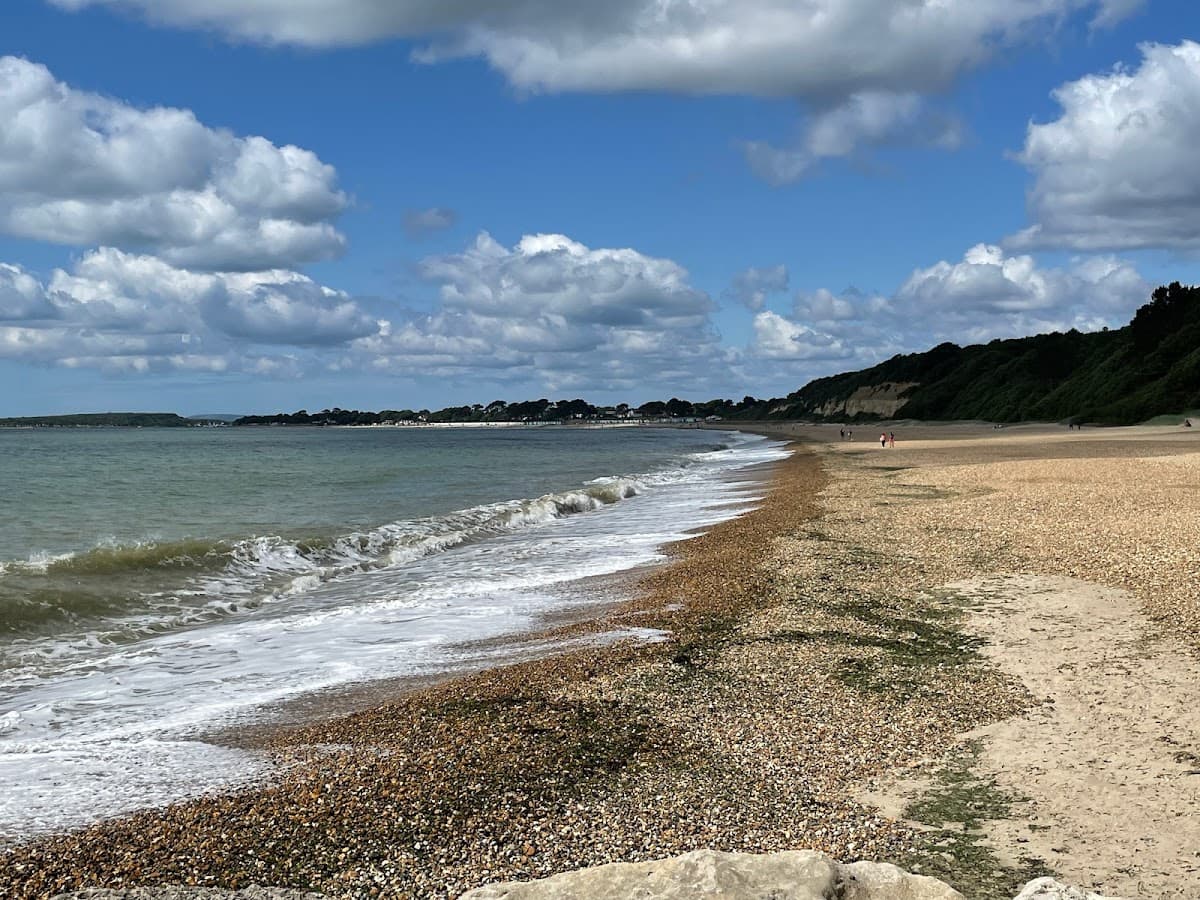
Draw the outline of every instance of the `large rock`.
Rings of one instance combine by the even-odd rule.
[[[686,900],[712,898],[727,900],[964,900],[961,894],[936,879],[909,874],[892,865],[864,862],[843,865],[822,854],[810,851],[791,851],[760,855],[713,852],[704,850],[665,860],[636,864],[613,864],[571,872],[534,882],[491,885],[466,893],[460,900]],[[324,900],[321,894],[283,888],[256,887],[234,890],[172,886],[113,889],[89,889],[57,896],[51,900]],[[1048,877],[1029,882],[1015,900],[1118,900],[1066,886]]]
[[[1063,884],[1052,878],[1044,877],[1032,881],[1027,884],[1015,900],[1119,900],[1119,898],[1106,897]]]
[[[841,893],[836,894],[838,900],[936,900],[961,900],[962,894],[940,881],[930,877],[911,874],[891,864],[866,862],[839,865],[840,887]]]
[[[906,873],[894,866],[862,862],[843,866],[824,854],[811,851],[788,851],[757,855],[698,850],[670,859],[641,863],[616,863],[557,875],[540,881],[491,885],[466,893],[460,900],[705,900],[712,897],[727,900],[964,900],[961,894],[936,879]]]

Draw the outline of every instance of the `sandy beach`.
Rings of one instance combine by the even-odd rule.
[[[1200,643],[1200,436],[1180,428],[1085,429],[967,426],[898,427],[896,448],[880,449],[876,431],[861,425],[853,442],[839,440],[837,427],[771,426],[802,443],[775,470],[761,506],[674,548],[674,562],[639,578],[631,601],[607,606],[594,621],[558,623],[536,639],[572,638],[634,627],[668,632],[669,640],[589,646],[424,687],[343,717],[277,731],[267,744],[287,768],[269,785],[113,820],[70,835],[33,841],[0,856],[0,895],[25,899],[83,887],[168,884],[294,886],[343,897],[445,897],[491,881],[532,878],[602,862],[646,860],[699,848],[747,851],[813,848],[843,859],[886,860],[945,879],[971,898],[1011,897],[1021,882],[1044,873],[1126,898],[1200,896]]]

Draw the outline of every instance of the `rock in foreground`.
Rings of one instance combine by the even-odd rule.
[[[618,863],[570,872],[537,881],[490,885],[466,893],[459,900],[713,900],[936,900],[965,900],[960,893],[935,878],[910,874],[890,864],[863,862],[843,864],[815,851],[788,851],[756,855],[700,850],[669,859],[634,864]],[[92,889],[60,895],[52,900],[322,900],[322,895],[280,888],[252,887],[237,891],[174,886],[142,888]],[[1027,884],[1015,900],[1117,900],[1069,887],[1049,878],[1040,878]]]
[[[659,900],[703,900],[708,897],[729,900],[928,900],[964,900],[961,894],[934,878],[909,874],[893,865],[861,862],[843,866],[824,854],[811,851],[788,851],[757,855],[698,850],[670,859],[639,863],[617,863],[570,872],[533,882],[490,885],[467,893],[460,900]]]

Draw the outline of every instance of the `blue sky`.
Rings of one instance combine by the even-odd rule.
[[[1194,6],[1182,0],[714,0],[614,3],[336,0],[9,0],[0,11],[0,289],[0,415],[115,409],[257,412],[304,407],[416,407],[546,396],[637,402],[657,397],[779,396],[816,377],[951,340],[962,343],[1051,329],[1123,324],[1160,281],[1196,281],[1200,227],[1200,59]]]

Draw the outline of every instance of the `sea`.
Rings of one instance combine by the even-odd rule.
[[[715,430],[640,427],[390,428],[233,427],[229,428],[0,429],[0,844],[271,777],[270,759],[209,736],[269,719],[272,710],[295,698],[391,679],[422,678],[506,661],[502,637],[535,630],[548,614],[583,613],[598,601],[595,580],[662,560],[664,545],[753,507],[762,485],[743,476],[750,468],[786,457],[784,445],[758,436]],[[632,628],[611,638],[654,640],[662,636]]]

